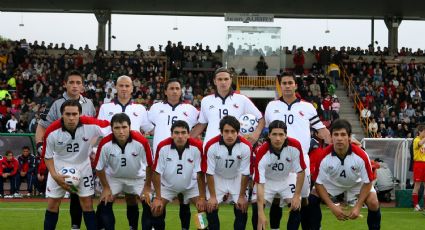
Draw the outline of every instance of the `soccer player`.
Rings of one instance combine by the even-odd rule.
[[[150,185],[145,184],[145,164],[146,166],[146,181],[151,181],[150,177],[151,175],[150,170],[152,163],[152,155],[148,140],[139,132],[132,130],[130,132],[131,122],[129,116],[124,113],[117,113],[112,117],[111,122],[112,133],[102,139],[97,150],[95,163],[98,160],[96,168],[102,187],[102,193],[100,199],[101,202],[98,208],[105,230],[115,229],[115,219],[112,207],[116,196],[123,191],[126,195],[127,209],[127,215],[130,229],[138,229],[138,220],[139,214],[137,204],[138,196],[150,191]]]
[[[33,190],[32,190],[36,183],[36,162],[36,158],[31,154],[30,149],[27,145],[22,148],[22,154],[18,157],[19,167],[18,174],[20,174],[16,176],[16,192],[17,190],[19,196],[21,196],[19,193],[22,179],[26,179],[27,183],[27,196],[31,196]]]
[[[414,186],[412,194],[414,209],[416,211],[420,211],[422,210],[418,203],[419,199],[418,194],[421,184],[425,184],[425,125],[419,125],[417,128],[417,133],[418,133],[417,137],[413,140],[413,168]],[[424,201],[425,199],[425,193],[424,195]]]
[[[366,152],[355,144],[351,143],[351,125],[347,120],[338,119],[333,122],[330,129],[333,144],[324,149],[324,154],[318,164],[319,168],[315,187],[321,198],[338,220],[357,219],[360,215],[360,211],[365,203],[368,208],[368,212],[367,223],[370,230],[375,230],[380,229],[381,215],[378,199],[372,183],[374,177],[369,157]],[[342,207],[333,203],[330,196],[334,197],[344,193],[346,203],[355,203],[351,211],[344,211]]]
[[[287,128],[284,121],[276,120],[270,123],[268,136],[269,140],[260,147],[256,155],[255,174],[254,179],[257,185],[258,224],[257,229],[260,230],[266,229],[267,221],[264,211],[265,201],[272,203],[275,196],[280,197],[280,206],[282,207],[285,202],[290,205],[290,212],[287,224],[287,229],[293,230],[297,230],[300,224],[301,218],[300,210],[301,206],[301,191],[303,184],[305,175],[304,171],[306,168],[304,161],[302,149],[300,143],[295,139],[286,136]],[[295,185],[288,177],[290,172],[296,172],[297,176]],[[253,215],[256,215],[256,209],[253,209]]]
[[[59,206],[66,191],[70,191],[70,186],[65,181],[65,177],[57,172],[65,166],[71,166],[77,169],[80,173],[81,181],[78,187],[78,194],[83,214],[85,224],[88,230],[96,229],[95,215],[93,208],[92,195],[94,194],[93,177],[89,154],[91,149],[91,142],[95,139],[102,135],[101,129],[109,125],[109,121],[99,121],[93,118],[82,116],[82,107],[79,101],[75,100],[67,100],[61,105],[60,114],[62,114],[62,118],[54,122],[47,128],[44,139],[42,156],[45,160],[46,166],[49,172],[47,183],[46,195],[48,204],[45,216],[44,225],[44,229],[55,229],[58,219]]]
[[[202,143],[195,139],[189,138],[189,126],[187,122],[180,120],[176,120],[171,127],[171,137],[164,140],[158,145],[153,170],[153,182],[155,190],[155,197],[152,203],[152,212],[154,216],[159,216],[162,220],[162,225],[155,228],[156,230],[165,229],[165,210],[167,203],[173,200],[179,193],[183,194],[184,199],[182,203],[186,204],[190,201],[195,204],[199,212],[205,211],[205,185],[204,176],[201,170],[202,148]],[[189,230],[190,220],[190,212],[188,222],[182,229]],[[194,177],[196,174],[196,180]]]
[[[208,191],[207,216],[210,230],[220,229],[220,224],[218,216],[218,204],[222,202],[225,195],[229,194],[228,200],[235,203],[234,208],[235,218],[234,225],[234,229],[245,229],[247,218],[247,212],[248,204],[246,195],[246,191],[249,179],[250,171],[250,161],[252,153],[252,146],[248,140],[238,135],[240,128],[240,123],[234,116],[225,116],[220,122],[219,127],[220,131],[220,135],[214,137],[206,144],[202,164],[202,169],[206,174]]]
[[[316,225],[321,222],[315,218],[321,219],[320,200],[315,196],[309,196],[310,190],[310,165],[308,153],[311,139],[310,128],[316,129],[320,138],[325,140],[326,143],[330,143],[330,137],[329,132],[321,121],[316,110],[312,104],[297,98],[296,94],[297,86],[295,76],[291,73],[283,73],[280,82],[283,96],[276,100],[269,102],[266,108],[265,115],[265,121],[268,126],[273,120],[282,120],[286,125],[288,130],[287,135],[299,141],[303,150],[304,158],[307,167],[305,171],[305,178],[301,193],[303,200],[302,199],[301,219],[303,229],[310,229],[311,224]],[[270,227],[273,229],[278,229],[280,224],[280,220],[282,216],[282,208],[279,207],[279,202],[273,202],[270,214]],[[297,174],[293,173],[289,175],[295,183]]]
[[[117,93],[117,98],[110,103],[103,104],[100,108],[99,112],[98,119],[111,121],[113,116],[118,113],[124,113],[128,115],[130,119],[131,123],[130,130],[134,130],[139,132],[143,131],[146,133],[152,130],[153,126],[148,120],[148,115],[146,109],[143,105],[133,103],[132,98],[133,86],[132,79],[129,77],[124,75],[119,77],[118,77],[116,85]],[[150,211],[150,207],[142,196],[143,213],[142,214],[142,229],[149,229],[149,226],[144,226],[151,222],[147,219],[151,217]],[[138,220],[139,211],[138,202],[133,202],[134,200],[131,195],[128,198],[126,194],[127,210],[134,210],[135,213],[137,213],[137,218]],[[133,218],[131,211],[127,211],[127,217],[130,226]],[[143,177],[146,177],[145,169],[143,169],[142,174]],[[101,226],[101,218],[99,222]],[[106,133],[110,130],[105,130]],[[150,185],[150,182],[145,183]]]
[[[181,82],[177,79],[169,79],[165,84],[165,99],[163,102],[159,102],[152,105],[148,113],[148,120],[154,125],[153,150],[156,152],[157,147],[160,142],[170,137],[170,130],[173,123],[178,120],[183,120],[187,122],[190,130],[197,122],[199,111],[195,107],[190,104],[182,104],[182,89]],[[185,204],[180,199],[180,210],[179,214],[181,221],[182,229],[189,229],[190,219],[191,215],[190,210],[190,204]]]
[[[191,137],[197,137],[207,128],[204,140],[204,145],[212,138],[220,134],[219,124],[221,119],[226,116],[229,115],[236,117],[237,119],[244,114],[252,114],[258,119],[259,123],[255,131],[251,134],[247,135],[247,139],[253,144],[258,140],[264,127],[264,119],[261,113],[248,97],[234,92],[231,87],[232,81],[231,72],[225,68],[220,68],[215,71],[214,80],[214,84],[216,88],[216,92],[215,94],[204,97],[201,102],[201,109],[199,119],[198,118],[199,123],[195,126],[191,132]]]
[[[60,108],[63,103],[68,100],[78,100],[82,107],[82,114],[80,115],[95,117],[96,113],[94,106],[91,100],[81,95],[84,89],[84,79],[81,73],[74,70],[69,72],[66,76],[64,80],[64,86],[66,90],[63,94],[61,98],[55,100],[49,110],[45,110],[42,115],[36,130],[35,137],[36,145],[38,154],[41,154],[42,150],[43,142],[43,138],[47,128],[51,123],[61,118],[61,112]],[[71,229],[80,229],[81,222],[82,218],[82,211],[79,200],[78,195],[71,193],[70,200]]]

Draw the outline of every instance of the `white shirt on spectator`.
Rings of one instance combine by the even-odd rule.
[[[17,119],[10,119],[7,121],[6,128],[7,128],[9,133],[16,132],[16,129],[18,121]]]

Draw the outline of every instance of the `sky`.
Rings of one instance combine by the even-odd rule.
[[[165,45],[168,40],[175,42],[182,41],[184,45],[194,45],[199,42],[210,47],[214,51],[217,45],[227,46],[226,34],[228,26],[250,26],[281,27],[281,45],[291,47],[295,45],[310,48],[314,45],[319,46],[327,45],[332,46],[351,46],[367,48],[371,41],[371,20],[313,19],[279,19],[275,18],[273,23],[252,23],[246,24],[239,22],[225,22],[223,17],[202,17],[168,16],[126,15],[113,14],[112,19],[112,34],[117,38],[112,40],[112,50],[135,50],[138,43],[146,51],[151,45],[157,49],[160,44]],[[97,43],[97,21],[94,14],[46,13],[36,13],[0,12],[0,35],[13,40],[24,38],[30,43],[35,40],[55,43],[65,43],[67,48],[71,43],[77,48],[88,44],[90,48],[94,49]],[[402,21],[399,28],[399,47],[409,47],[415,50],[419,48],[424,49],[425,21]],[[388,39],[387,28],[382,20],[375,20],[375,39],[381,47],[387,46]],[[328,29],[331,33],[324,33]],[[173,30],[176,26],[178,30]]]

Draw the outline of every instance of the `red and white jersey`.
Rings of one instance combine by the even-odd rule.
[[[226,179],[230,179],[234,178],[239,175],[250,175],[250,167],[252,152],[252,146],[250,142],[243,137],[239,136],[235,144],[231,147],[226,146],[221,135],[218,135],[210,140],[206,145],[205,148],[201,166],[202,166],[202,171],[210,175],[217,175],[221,177]]]
[[[160,102],[153,104],[148,112],[148,120],[155,126],[154,130],[153,145],[153,149],[156,153],[156,148],[160,142],[166,139],[171,136],[171,127],[173,123],[177,120],[182,120],[188,123],[190,129],[197,124],[199,112],[195,107],[190,104],[186,104],[180,103],[174,106],[173,106],[166,102]]]
[[[245,114],[250,114],[254,115],[257,119],[261,119],[263,117],[262,114],[254,104],[249,98],[243,95],[231,92],[229,95],[223,98],[217,94],[214,94],[204,97],[201,102],[201,111],[199,117],[199,123],[208,125],[207,127],[206,134],[204,139],[204,143],[206,143],[212,138],[220,134],[219,125],[220,120],[225,116],[230,115],[235,117],[238,119]]]
[[[269,180],[276,181],[281,181],[288,177],[289,173],[294,172],[300,172],[305,170],[306,166],[303,155],[302,149],[300,143],[295,139],[288,137],[285,142],[281,151],[276,153],[269,142],[266,142],[261,146],[256,154],[256,159],[254,181],[262,184]]]
[[[99,171],[105,169],[105,173],[110,176],[117,178],[121,178],[136,179],[145,177],[145,165],[149,166],[153,165],[152,155],[148,140],[143,135],[138,132],[133,130],[130,133],[129,139],[124,147],[119,146],[112,133],[102,139],[97,150],[95,163],[97,162],[96,170]]]
[[[192,187],[196,184],[196,173],[201,171],[202,147],[202,142],[192,138],[189,138],[183,151],[177,150],[172,138],[168,138],[160,142],[156,151],[155,162],[153,168],[157,173],[161,174],[161,183],[162,185],[175,191],[183,191]]]
[[[324,153],[321,160],[318,162],[319,166],[318,167],[317,178],[316,183],[323,184],[326,188],[326,183],[331,183],[335,186],[343,188],[349,188],[356,184],[361,182],[365,183],[369,183],[374,180],[374,176],[368,154],[363,150],[357,146],[353,144],[351,144],[344,159],[340,159],[337,155],[333,150],[333,144],[324,149]]]
[[[280,120],[284,122],[287,126],[287,135],[294,138],[300,142],[302,147],[303,153],[307,156],[310,146],[311,137],[310,130],[310,126],[317,130],[326,127],[321,121],[318,115],[316,110],[312,104],[298,99],[289,105],[280,98],[280,99],[269,102],[266,108],[265,115],[265,121],[267,127],[273,120]],[[306,164],[309,165],[308,157],[305,157]]]
[[[92,144],[98,138],[103,135],[102,128],[109,127],[109,122],[104,120],[98,120],[94,118],[82,116],[79,121],[79,123],[74,134],[72,134],[64,128],[61,119],[54,122],[46,129],[46,132],[44,137],[42,157],[49,159],[53,158],[56,170],[58,170],[62,167],[67,166],[71,166],[80,169],[90,165],[90,156]]]
[[[99,119],[111,121],[113,115],[119,113],[123,113],[127,114],[130,118],[131,122],[131,130],[135,130],[140,132],[142,130],[147,133],[153,129],[153,125],[148,121],[148,117],[146,109],[143,105],[133,103],[132,101],[125,105],[120,104],[116,98],[112,102],[104,104],[100,107],[98,118]],[[111,131],[109,127],[109,134]]]

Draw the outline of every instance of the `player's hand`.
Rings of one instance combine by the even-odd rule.
[[[100,201],[104,201],[106,205],[107,202],[113,202],[114,198],[113,200],[113,195],[111,190],[110,187],[104,187],[102,190],[101,196],[100,197]]]
[[[23,177],[27,176],[26,175],[26,172],[20,172],[20,176]]]
[[[143,203],[144,200],[150,207],[151,205],[150,195],[151,193],[151,187],[146,185],[146,183],[143,189],[141,194],[140,195],[140,199]]]
[[[57,175],[53,177],[53,178],[59,186],[63,188],[65,190],[69,192],[71,192],[71,189],[70,185],[65,182],[65,178],[66,178],[70,177],[68,175],[64,175],[56,174]]]
[[[207,212],[210,213],[217,209],[218,209],[218,202],[216,198],[217,197],[210,197],[210,198],[207,203]]]
[[[355,207],[353,207],[351,211],[348,215],[348,218],[351,219],[357,219],[360,215],[360,207],[359,209],[356,205]]]
[[[267,219],[264,213],[260,213],[259,211],[258,215],[258,219],[257,230],[266,230],[267,228]]]
[[[290,209],[295,211],[300,209],[301,207],[301,197],[298,195],[294,195],[292,199],[291,200],[291,205]]]
[[[244,136],[251,144],[255,144],[259,138],[259,134],[257,134],[254,132],[250,134]]]
[[[348,217],[343,210],[341,206],[334,205],[331,207],[330,208],[332,212],[338,220],[343,221],[347,220],[348,218]]]
[[[239,196],[238,200],[236,204],[236,208],[242,211],[242,213],[246,213],[248,208],[248,202],[245,196]]]
[[[3,178],[7,178],[9,175],[9,173],[4,173],[2,174]]]
[[[201,197],[197,197],[199,198],[196,201],[196,207],[199,213],[200,212],[205,212],[207,207],[207,203],[205,199],[206,198]]]
[[[156,217],[161,215],[163,211],[163,203],[161,198],[155,197],[152,203],[151,207],[151,211],[153,216]]]

